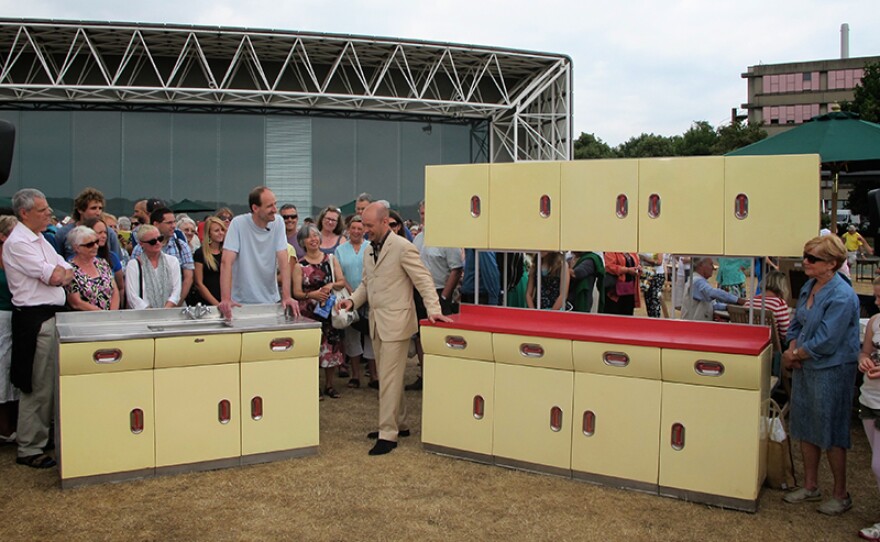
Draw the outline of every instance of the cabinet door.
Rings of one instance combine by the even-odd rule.
[[[660,446],[660,471],[659,480],[661,494],[682,495],[681,491],[697,492],[706,496],[715,496],[731,499],[727,504],[736,507],[740,501],[747,510],[757,497],[765,475],[766,453],[766,437],[761,429],[767,414],[767,403],[763,400],[759,391],[720,388],[663,382],[662,387],[662,404]]]
[[[489,248],[501,250],[527,250],[558,251],[560,246],[560,162],[519,162],[517,163],[492,164],[490,172],[490,199]]]
[[[241,364],[241,453],[246,455],[298,449],[319,446],[319,419],[317,390],[318,386],[318,364],[315,357],[245,363]]]
[[[638,247],[639,160],[578,160],[561,163],[561,243],[561,250],[636,252]]]
[[[465,457],[489,461],[492,454],[492,442],[494,411],[495,364],[491,362],[462,359],[426,354],[424,361],[424,383],[422,413],[422,443],[440,446],[446,451],[463,451]]]
[[[724,185],[724,157],[714,157],[641,159],[639,165],[639,251],[654,253],[699,254],[713,255],[722,254],[724,249],[724,222],[723,207]]]
[[[819,228],[820,186],[820,164],[818,155],[789,155],[785,156],[741,156],[725,158],[725,190],[724,207],[725,237],[725,254],[733,256],[758,256],[769,255],[799,257],[802,253],[804,243],[815,236]]]
[[[156,467],[204,462],[218,459],[238,457],[241,451],[241,431],[239,399],[239,364],[224,364],[154,370],[154,385],[156,416]]]
[[[154,441],[153,371],[129,371],[116,373],[70,376],[62,376],[59,380],[60,448],[60,468],[62,480],[86,476],[151,469],[155,466]]]
[[[489,164],[465,165],[426,166],[425,196],[426,214],[429,218],[430,226],[425,229],[425,246],[484,249],[489,247]]]
[[[570,475],[573,372],[497,363],[495,367],[495,418],[493,438],[493,452],[497,464],[506,465],[566,475]]]
[[[577,477],[579,473],[596,475],[597,480],[620,486],[656,491],[658,479],[661,381],[580,373],[575,373],[571,467]]]

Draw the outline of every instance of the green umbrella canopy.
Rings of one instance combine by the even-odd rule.
[[[804,154],[819,154],[822,164],[831,171],[833,180],[832,199],[832,210],[837,208],[838,184],[839,173],[880,169],[880,125],[861,120],[857,113],[834,111],[826,114],[814,117],[809,121],[783,133],[757,142],[727,154],[728,156]],[[832,220],[831,231],[836,233],[836,220]]]
[[[214,207],[186,199],[185,199],[169,207],[174,213],[195,212],[211,212],[215,210]]]
[[[728,153],[727,156],[801,154],[820,154],[821,162],[833,172],[848,171],[860,171],[880,168],[880,125],[861,120],[858,114],[838,111],[818,116],[790,130]]]

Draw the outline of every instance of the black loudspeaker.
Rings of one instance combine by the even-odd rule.
[[[868,191],[868,194],[869,226],[868,236],[876,237],[880,228],[880,188]]]
[[[15,126],[4,120],[0,120],[0,186],[8,180],[11,169],[14,146],[15,138]]]

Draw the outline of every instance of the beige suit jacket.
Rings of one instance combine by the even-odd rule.
[[[397,341],[408,340],[418,329],[416,314],[413,299],[413,287],[418,290],[422,297],[428,314],[440,314],[441,310],[431,274],[424,266],[414,245],[406,239],[391,232],[387,237],[379,255],[378,260],[374,262],[372,247],[364,251],[364,268],[362,282],[352,294],[352,299],[356,309],[368,301],[370,306],[369,317],[371,338],[378,336],[384,341]]]

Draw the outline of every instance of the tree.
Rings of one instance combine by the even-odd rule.
[[[596,137],[594,134],[582,133],[578,139],[574,142],[574,159],[588,159],[611,158],[616,156],[614,152],[609,145],[605,143],[602,139]]]
[[[854,98],[852,102],[845,102],[840,105],[842,110],[855,112],[859,114],[863,120],[876,123],[880,122],[880,63],[866,65],[861,82],[854,88]]]
[[[718,135],[713,127],[706,121],[695,121],[691,126],[676,143],[675,154],[678,156],[704,156],[713,154],[713,147],[718,139]]]
[[[762,124],[744,124],[738,120],[717,129],[717,139],[713,146],[713,154],[719,155],[723,155],[737,149],[764,139],[767,137],[766,131],[762,129]]]
[[[615,148],[616,153],[623,158],[667,157],[676,155],[675,150],[676,144],[680,136],[667,137],[653,134],[644,133],[639,136],[632,138]]]

